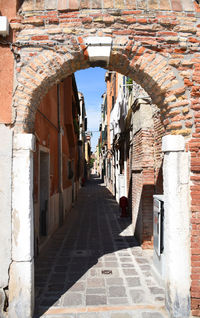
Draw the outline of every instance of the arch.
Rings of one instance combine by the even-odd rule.
[[[139,43],[133,43],[122,37],[113,41],[109,64],[103,67],[120,73],[130,77],[145,89],[152,99],[152,102],[160,107],[163,123],[167,131],[173,134],[181,134],[185,136],[190,135],[192,129],[185,126],[185,120],[189,118],[188,113],[190,114],[191,110],[187,112],[187,117],[184,113],[184,109],[189,106],[188,93],[183,80],[178,71],[169,64],[168,59],[164,55],[146,48]],[[87,48],[81,44],[82,50],[78,50],[73,53],[56,52],[53,50],[45,50],[36,55],[27,65],[19,69],[17,79],[18,83],[15,90],[13,106],[16,113],[15,132],[33,132],[35,114],[40,101],[51,86],[78,70],[96,66],[102,66],[102,62],[99,57],[91,62],[88,55]],[[122,49],[120,45],[123,45]]]

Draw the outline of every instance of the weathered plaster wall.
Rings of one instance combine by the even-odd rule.
[[[43,98],[36,113],[35,124],[36,147],[36,151],[34,155],[34,193],[35,215],[35,244],[40,245],[42,240],[43,243],[45,238],[41,238],[39,233],[40,225],[40,217],[39,208],[40,196],[39,155],[40,147],[43,146],[49,151],[50,163],[50,173],[49,177],[50,187],[50,194],[47,219],[47,235],[49,236],[59,227],[59,205],[58,194],[60,190],[59,187],[59,171],[58,167],[59,163],[58,144],[58,135],[59,131],[58,116],[58,104],[60,104],[60,125],[63,133],[62,134],[62,195],[64,204],[63,207],[63,214],[66,215],[70,208],[72,203],[72,184],[72,180],[68,178],[68,160],[74,160],[75,168],[77,164],[77,138],[74,132],[72,109],[73,107],[74,94],[72,86],[72,77],[70,76],[65,79],[59,86],[54,85]],[[74,151],[72,153],[70,146],[73,144]],[[60,97],[58,101],[58,89]],[[66,125],[70,126],[70,129],[67,129]],[[76,174],[74,176],[76,179]]]
[[[14,58],[10,48],[5,45],[0,45],[0,68],[1,72],[0,89],[0,101],[1,99],[0,108],[0,123],[12,123],[12,100],[13,86],[14,64]],[[0,15],[8,17],[9,23],[16,14],[16,6],[17,0],[7,0],[9,1],[0,0]],[[10,36],[5,39],[11,42],[15,40],[14,34],[10,28]],[[5,40],[1,35],[0,37],[0,42]]]

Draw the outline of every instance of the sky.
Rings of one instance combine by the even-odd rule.
[[[88,131],[92,132],[91,146],[93,152],[95,151],[99,136],[99,129],[101,109],[102,100],[101,96],[106,90],[105,76],[106,70],[98,67],[90,68],[85,70],[77,71],[75,74],[76,81],[78,89],[84,96],[85,103],[87,116],[88,120]]]

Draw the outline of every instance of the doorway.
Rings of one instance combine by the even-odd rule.
[[[50,176],[49,167],[49,160],[50,158],[48,149],[44,148],[40,149],[40,166],[39,177],[40,187],[39,185],[40,203],[39,223],[40,231],[40,238],[41,238],[48,235],[48,220],[49,200],[49,180]]]

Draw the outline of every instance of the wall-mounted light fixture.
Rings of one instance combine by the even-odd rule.
[[[0,35],[4,36],[4,37],[8,35],[9,35],[9,24],[8,20],[6,16],[0,16]]]

